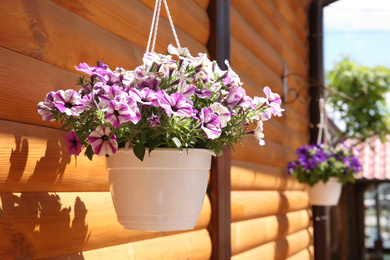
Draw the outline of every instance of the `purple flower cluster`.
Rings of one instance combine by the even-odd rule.
[[[338,177],[340,182],[344,184],[349,181],[354,181],[353,175],[362,170],[362,167],[357,156],[358,150],[352,146],[348,146],[344,143],[342,143],[335,148],[322,144],[316,144],[304,145],[298,148],[296,152],[298,160],[287,163],[287,169],[288,173],[296,177],[302,182],[308,183],[311,185],[320,180],[327,181],[329,177]]]
[[[42,115],[43,120],[50,121],[59,120],[67,126],[70,132],[66,139],[69,153],[79,155],[82,144],[96,155],[111,155],[120,147],[129,141],[132,145],[174,147],[197,147],[211,149],[218,155],[224,146],[236,143],[244,134],[253,133],[260,145],[264,145],[263,122],[274,116],[282,116],[281,98],[267,87],[263,88],[266,97],[249,97],[243,88],[241,80],[226,61],[227,71],[221,70],[215,62],[208,59],[206,54],[200,54],[196,57],[191,56],[187,48],[176,48],[170,45],[167,51],[172,55],[164,55],[156,53],[146,53],[143,58],[144,64],[131,71],[118,68],[112,71],[104,64],[99,61],[96,67],[81,63],[75,69],[88,74],[91,80],[79,79],[80,88],[78,92],[72,89],[53,91],[47,94],[43,102],[38,103],[38,113]],[[246,131],[250,123],[258,125],[254,131]],[[170,56],[175,54],[177,58]]]

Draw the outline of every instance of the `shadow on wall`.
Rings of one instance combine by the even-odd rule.
[[[80,197],[75,197],[73,209],[73,219],[71,219],[72,206],[62,207],[60,195],[44,191],[46,192],[0,193],[0,259],[32,259],[67,254],[71,252],[77,252],[70,255],[49,259],[69,259],[73,260],[84,259],[82,255],[83,245],[89,240],[88,226],[86,220],[87,209]],[[48,138],[45,155],[37,162],[33,173],[27,181],[27,186],[37,181],[50,184],[54,183],[62,178],[66,166],[70,161],[70,157],[66,153],[66,147],[60,147],[60,142],[54,138]],[[12,184],[19,183],[23,175],[27,161],[29,150],[28,140],[15,135],[16,148],[11,152],[9,173],[4,183]]]

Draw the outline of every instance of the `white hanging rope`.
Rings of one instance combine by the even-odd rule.
[[[324,135],[325,144],[326,143],[327,143],[329,138],[330,138],[328,130],[328,121],[326,115],[325,100],[324,98],[320,98],[319,101],[320,120],[318,127],[319,128],[317,140],[317,144],[320,144],[322,140],[322,136]]]
[[[148,41],[146,52],[147,53],[149,52],[150,44],[152,41],[152,46],[150,50],[150,52],[154,52],[155,44],[157,36],[157,34],[159,19],[161,8],[161,0],[156,0],[155,6],[154,9],[153,18]],[[168,5],[166,0],[163,0],[167,14],[168,18],[177,46],[178,47],[180,47],[180,45],[174,26],[169,10]]]
[[[157,23],[158,25],[158,22],[156,22],[156,17],[160,16],[159,15],[159,14],[157,15],[158,10],[160,10],[161,0],[156,0],[153,15],[152,22],[149,35],[146,52],[147,54],[149,51],[150,45],[152,38],[153,38],[155,42],[155,38],[157,38],[153,36],[155,29]],[[154,46],[153,48],[152,52],[154,50]]]
[[[181,47],[175,30],[172,18],[171,17],[167,3],[167,2],[168,1],[164,0],[164,4],[166,9],[167,14],[170,24],[172,30],[176,43],[177,47],[179,48]]]

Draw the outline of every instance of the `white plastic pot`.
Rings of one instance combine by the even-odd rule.
[[[162,149],[154,149],[150,154],[146,151],[143,163],[136,157],[131,149],[127,151],[120,149],[114,154],[107,158],[107,168],[109,176],[110,190],[119,223],[126,229],[149,231],[168,231],[193,229],[199,216],[203,203],[207,187],[209,171],[211,164],[211,151],[203,149],[195,149],[183,150],[181,154],[177,149]]]
[[[322,206],[328,206],[337,205],[341,194],[342,187],[341,183],[339,183],[337,178],[336,177],[332,177],[325,183],[325,185],[323,181],[317,182],[314,186],[309,188],[309,196],[311,205]]]

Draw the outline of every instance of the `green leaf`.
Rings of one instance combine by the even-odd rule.
[[[93,146],[89,145],[86,150],[85,154],[87,155],[88,159],[92,161],[92,160],[94,153],[92,149],[92,147]]]
[[[133,145],[133,151],[137,158],[138,158],[142,161],[143,161],[145,154],[145,146],[142,144],[137,143]]]

